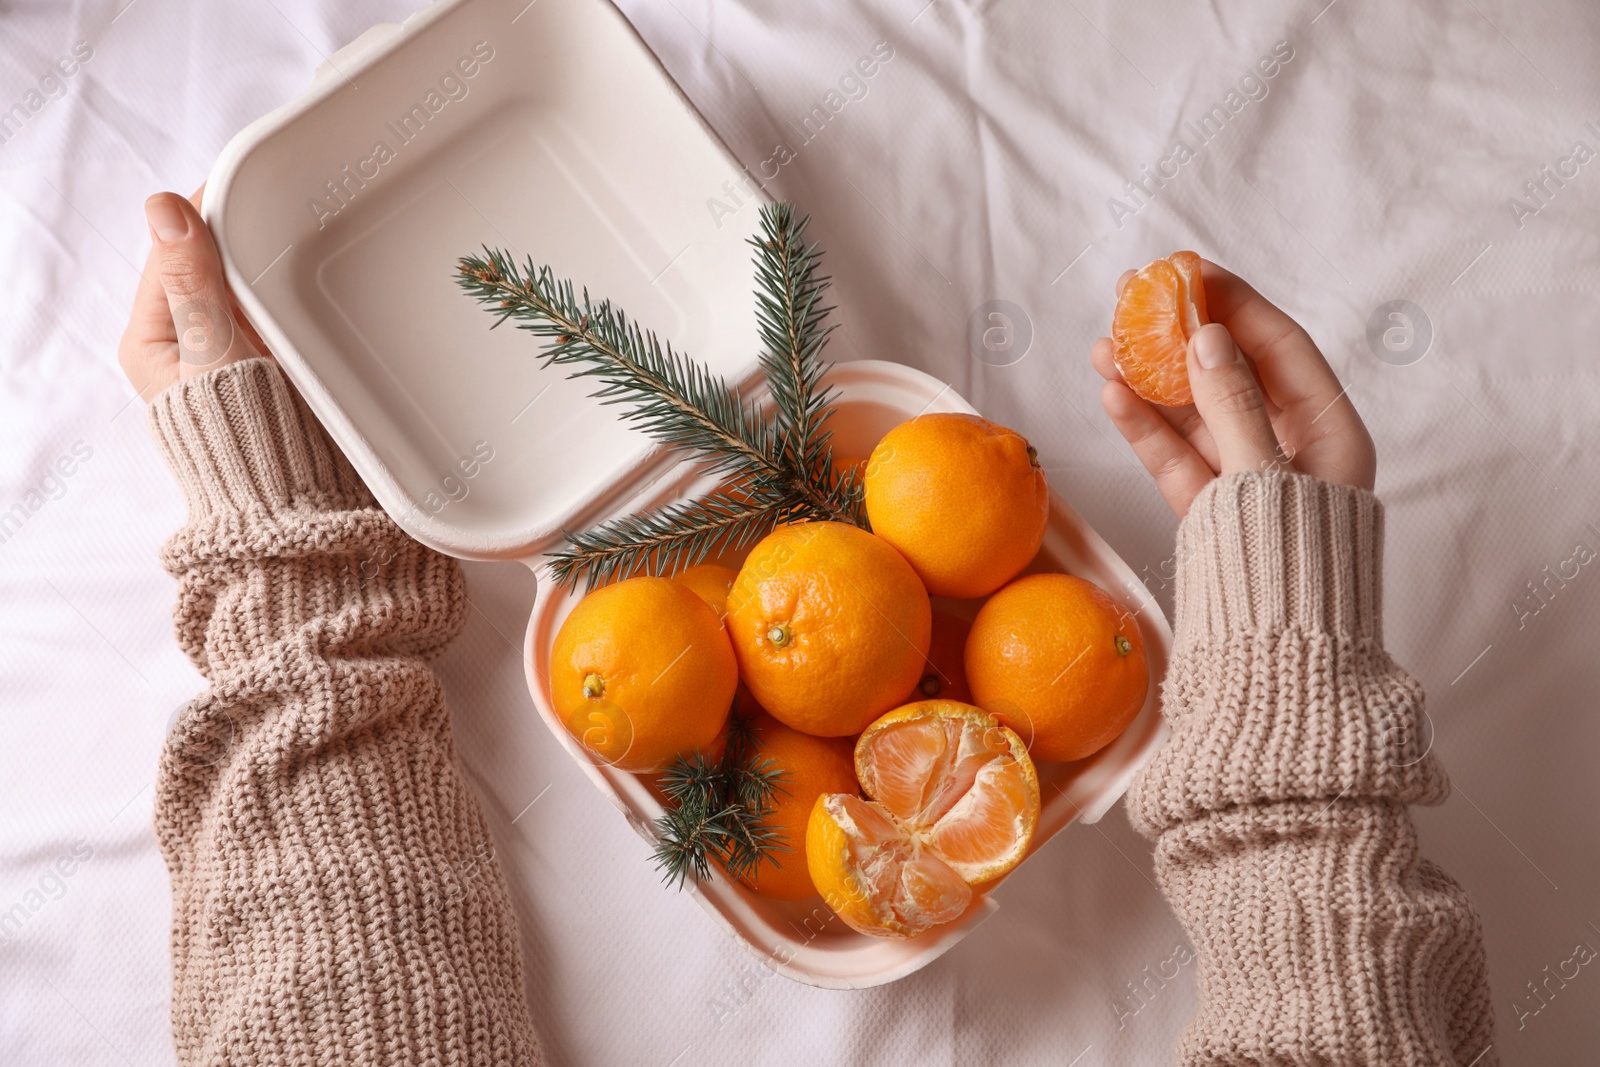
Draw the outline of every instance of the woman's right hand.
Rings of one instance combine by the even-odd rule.
[[[1124,382],[1114,363],[1112,339],[1102,336],[1093,346],[1090,358],[1107,381],[1100,396],[1106,412],[1149,471],[1172,510],[1182,519],[1200,489],[1220,474],[1254,470],[1295,470],[1335,483],[1373,489],[1377,457],[1371,436],[1328,363],[1305,330],[1241,279],[1210,261],[1202,261],[1202,278],[1211,322],[1191,337],[1186,357],[1194,404],[1175,408],[1157,406],[1137,396]],[[1135,272],[1128,270],[1117,282],[1118,296]]]
[[[198,211],[204,191],[204,185],[188,200],[172,192],[152,195],[145,206],[153,246],[136,293],[131,318],[119,345],[118,358],[128,379],[146,402],[172,383],[242,359],[270,356],[259,336],[239,310],[226,281],[216,244]]]

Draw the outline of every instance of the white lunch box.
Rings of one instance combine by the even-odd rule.
[[[250,125],[229,144],[213,168],[204,204],[237,298],[296,386],[391,516],[416,539],[459,558],[523,561],[541,575],[524,646],[532,701],[553,735],[646,838],[662,807],[646,780],[592,760],[555,715],[544,679],[552,637],[578,597],[544,580],[543,563],[563,533],[708,488],[711,482],[680,455],[661,450],[589,395],[592,383],[543,366],[537,340],[509,325],[491,332],[492,315],[456,285],[455,261],[487,244],[554,267],[744,390],[760,388],[750,235],[757,231],[760,194],[617,10],[604,0],[442,0],[397,25],[377,25],[328,60],[306,94]],[[1037,569],[1062,569],[1093,581],[1120,598],[1140,620],[1153,678],[1145,708],[1118,741],[1087,761],[1039,765],[1044,806],[1033,849],[1076,819],[1097,820],[1167,736],[1157,694],[1172,636],[1159,607],[1128,566],[1054,494],[1050,527]],[[902,978],[946,951],[997,906],[987,894],[965,919],[903,942],[860,936],[832,918],[820,899],[780,904],[715,877],[691,890],[714,917],[778,973],[822,987],[862,987]],[[832,426],[837,454],[863,456],[890,426],[925,411],[972,411],[949,386],[913,368],[877,361],[842,364],[830,374],[840,396]],[[711,197],[727,205],[729,183],[739,194],[734,215],[708,210]]]

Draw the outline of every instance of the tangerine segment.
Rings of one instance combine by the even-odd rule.
[[[970,884],[987,882],[1014,867],[1023,857],[1041,811],[1038,787],[1031,764],[1004,757],[985,763],[978,771],[973,785],[929,831],[927,839],[933,850]]]
[[[1187,373],[1186,354],[1188,338],[1208,321],[1199,255],[1184,250],[1146,265],[1126,284],[1116,304],[1112,328],[1115,362],[1126,384],[1143,399],[1165,406],[1181,406],[1193,402]]]
[[[927,701],[905,706],[875,722],[857,741],[855,757],[856,776],[868,794],[883,804],[896,818],[914,825],[931,825],[948,813],[973,785],[982,766],[1009,750],[1000,731],[988,736],[989,716],[974,708],[972,715],[944,710],[970,707],[947,701]]]
[[[1040,799],[1036,771],[1020,738],[982,709],[955,701],[931,700],[906,705],[880,718],[863,732],[855,748],[856,775],[871,800],[843,794],[823,795],[813,809],[807,840],[808,865],[815,885],[849,926],[875,936],[908,937],[960,916],[971,902],[972,888],[1010,871],[1024,857],[1039,819]]]
[[[1209,322],[1207,305],[1202,277],[1202,261],[1199,255],[1191,251],[1177,251],[1167,258],[1177,272],[1180,283],[1179,308],[1183,315],[1183,328],[1186,337],[1192,336],[1203,325]]]

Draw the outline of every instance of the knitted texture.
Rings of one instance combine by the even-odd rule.
[[[1296,474],[1255,472],[1218,477],[1199,494],[1179,530],[1175,644],[1163,693],[1173,736],[1134,784],[1127,798],[1131,821],[1155,843],[1157,877],[1194,943],[1201,1005],[1180,1039],[1179,1060],[1185,1064],[1490,1066],[1497,1064],[1480,923],[1463,889],[1420,856],[1407,805],[1443,802],[1449,783],[1429,748],[1421,688],[1383,650],[1381,622],[1382,508],[1372,493]]]
[[[543,1062],[524,998],[520,944],[510,898],[484,818],[456,757],[442,690],[428,664],[464,625],[468,607],[459,566],[411,540],[387,518],[272,362],[253,358],[180,382],[156,397],[150,424],[188,502],[188,522],[163,548],[163,562],[180,584],[175,620],[179,643],[211,684],[184,708],[162,754],[155,795],[154,823],[172,883],[172,1023],[178,1063],[185,1065],[525,1065]]]

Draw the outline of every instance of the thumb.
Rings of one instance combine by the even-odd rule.
[[[1195,406],[1216,443],[1221,474],[1267,469],[1289,469],[1282,456],[1260,386],[1224,325],[1213,323],[1203,326],[1191,337],[1188,348],[1188,372]]]
[[[173,193],[160,193],[147,200],[145,208],[156,249],[154,265],[172,317],[179,350],[179,377],[187,377],[258,354],[234,323],[225,276],[215,243],[199,214],[188,200]]]

